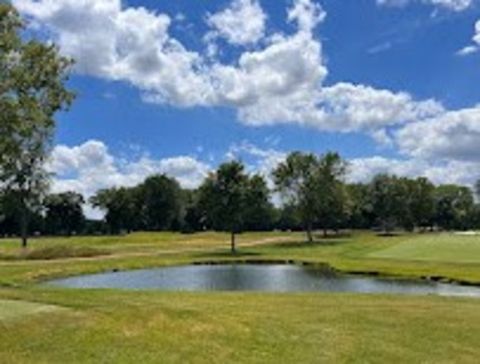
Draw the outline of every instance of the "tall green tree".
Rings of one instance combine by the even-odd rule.
[[[328,152],[318,158],[318,169],[313,177],[315,182],[314,186],[316,198],[316,220],[318,225],[323,231],[325,237],[327,234],[327,230],[332,228],[336,230],[346,221],[350,211],[350,199],[345,185],[343,180],[345,176],[347,168],[347,163],[336,153]]]
[[[433,221],[435,206],[434,194],[435,186],[426,178],[421,177],[414,179],[410,179],[404,178],[401,180],[404,185],[405,192],[404,209],[401,219],[405,228],[412,231],[415,227],[425,228],[432,225]]]
[[[21,229],[22,246],[27,246],[29,216],[38,208],[48,186],[48,175],[44,168],[45,161],[49,153],[55,125],[54,117],[57,112],[69,106],[75,96],[65,86],[72,61],[59,55],[58,49],[54,45],[44,44],[38,41],[22,38],[23,24],[16,10],[9,4],[0,4],[0,183],[16,200],[17,213]]]
[[[139,222],[141,211],[138,199],[138,193],[137,188],[128,188],[123,187],[119,188],[112,188],[99,190],[95,195],[90,198],[90,203],[95,207],[105,212],[105,221],[108,226],[111,233],[118,233],[123,230],[130,232],[139,226],[140,222]]]
[[[350,202],[349,228],[359,229],[372,228],[374,219],[372,203],[370,191],[370,187],[368,184],[360,183],[353,184],[348,184],[346,187]]]
[[[337,153],[327,153],[321,156],[317,156],[313,154],[306,154],[299,152],[293,152],[274,170],[273,175],[277,190],[282,194],[287,204],[295,207],[306,232],[308,242],[314,241],[312,231],[315,226],[321,227],[326,235],[327,229],[339,226],[341,220],[346,216],[347,210],[348,195],[342,180],[346,172],[346,164]]]
[[[295,207],[297,215],[300,220],[307,235],[307,240],[313,243],[313,235],[312,233],[315,221],[316,213],[316,195],[315,176],[318,172],[318,160],[314,154],[306,154],[299,152],[293,152],[287,156],[285,161],[279,164],[273,172],[273,176],[277,191],[281,193],[287,205]]]
[[[81,194],[74,192],[67,192],[63,193],[48,195],[44,202],[44,206],[46,211],[45,222],[45,229],[52,234],[64,234],[71,236],[73,232],[79,233],[83,229],[85,222],[85,217],[83,211],[84,198]]]
[[[388,234],[392,231],[401,220],[406,210],[406,197],[405,186],[401,179],[396,176],[382,174],[376,176],[372,181],[370,185],[370,192],[373,212],[377,220],[380,224],[384,232]]]
[[[244,213],[245,217],[244,222],[244,229],[248,231],[264,231],[272,229],[274,214],[274,209],[270,199],[270,191],[264,178],[260,175],[255,175],[248,178],[246,189]]]
[[[464,186],[452,185],[441,185],[436,188],[434,193],[435,197],[435,221],[438,226],[446,230],[460,229],[464,230],[470,227],[471,216],[474,211],[474,199],[472,191],[470,188]]]
[[[156,231],[167,230],[178,230],[181,224],[182,194],[180,186],[176,180],[165,175],[156,175],[147,178],[138,188],[138,196],[143,227],[148,230]]]
[[[231,250],[232,254],[236,254],[236,234],[242,232],[245,222],[246,198],[249,178],[245,172],[243,164],[237,161],[233,161],[220,165],[216,172],[209,175],[199,189],[199,203],[206,216],[208,225],[216,230],[229,232],[231,237]]]

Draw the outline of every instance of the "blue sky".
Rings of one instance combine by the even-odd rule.
[[[245,160],[251,170],[265,173],[290,150],[321,152],[336,150],[352,162],[351,179],[365,180],[378,172],[428,176],[437,183],[457,182],[469,184],[480,175],[474,172],[480,164],[480,154],[475,147],[480,144],[480,54],[480,25],[474,28],[480,17],[480,3],[475,0],[222,0],[215,1],[90,0],[13,0],[35,33],[45,35],[57,43],[64,54],[74,57],[78,61],[70,85],[79,95],[70,112],[59,115],[52,169],[58,173],[57,189],[80,189],[88,195],[100,187],[135,183],[149,173],[163,172],[172,174],[189,186],[220,162],[233,156]],[[92,177],[94,170],[110,171],[111,179],[101,175]]]

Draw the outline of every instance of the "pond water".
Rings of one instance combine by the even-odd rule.
[[[480,297],[480,288],[463,286],[452,284],[415,280],[402,280],[384,279],[373,277],[341,275],[325,269],[292,265],[228,264],[224,265],[195,265],[95,274],[60,279],[48,282],[49,285],[73,288],[107,288],[140,290],[149,289],[175,291],[254,291],[277,292],[340,292],[405,294]]]

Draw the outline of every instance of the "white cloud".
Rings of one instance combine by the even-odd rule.
[[[408,155],[418,158],[443,159],[447,160],[470,161],[480,162],[480,106],[473,108],[447,112],[436,117],[423,121],[417,122],[407,125],[399,130],[396,134],[396,140],[401,150]]]
[[[288,21],[297,23],[300,30],[306,32],[310,33],[322,22],[323,22],[326,16],[326,13],[320,5],[320,4],[310,0],[298,0],[294,2],[293,7],[288,10]]]
[[[328,73],[320,41],[314,37],[314,29],[325,19],[325,12],[315,0],[294,0],[287,12],[287,21],[297,24],[297,31],[292,34],[277,33],[265,40],[262,48],[242,52],[237,60],[225,65],[215,58],[215,48],[208,45],[205,54],[188,50],[183,44],[168,33],[172,20],[168,15],[150,11],[140,7],[124,7],[120,0],[12,0],[19,10],[49,30],[63,52],[76,58],[78,71],[98,77],[128,82],[140,89],[146,101],[183,107],[198,106],[212,107],[225,106],[237,109],[239,119],[246,124],[259,126],[281,123],[291,123],[329,131],[375,131],[383,127],[415,120],[438,112],[442,107],[433,101],[417,102],[405,93],[396,93],[366,86],[341,83],[327,87],[323,85]],[[255,13],[258,19],[265,17],[257,1],[234,1],[225,11],[210,16],[209,21],[220,33],[232,18],[239,19],[245,8]],[[260,37],[261,22],[256,21],[256,32],[244,32],[242,26],[251,27],[243,22],[241,27],[231,27],[231,31],[239,31],[243,35],[222,34],[237,43]]]
[[[412,2],[419,2],[430,5],[444,8],[449,10],[456,11],[462,11],[468,9],[472,5],[474,0],[376,0],[379,5],[383,5],[399,7],[403,7]]]
[[[49,30],[64,54],[71,56],[76,60],[76,68],[78,72],[108,79],[129,82],[146,93],[154,92],[156,99],[182,106],[200,105],[205,104],[209,89],[209,85],[199,71],[202,61],[198,53],[186,50],[182,44],[168,34],[171,19],[168,15],[152,12],[142,7],[122,7],[121,0],[42,0],[38,1],[28,0],[13,0],[14,5],[23,13]]]
[[[475,32],[473,38],[472,36],[473,45],[468,45],[461,49],[457,52],[457,55],[464,56],[472,54],[478,52],[480,49],[480,20],[478,20],[475,25]]]
[[[244,45],[255,44],[263,38],[265,34],[265,24],[267,17],[257,0],[234,0],[227,8],[217,13],[208,15],[207,22],[214,30],[207,34],[207,40],[212,42],[212,38],[221,37],[225,39],[230,43],[236,45]]]

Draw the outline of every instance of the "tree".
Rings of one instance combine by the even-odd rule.
[[[319,167],[314,176],[314,186],[311,188],[315,189],[316,213],[316,218],[318,226],[323,230],[325,238],[327,235],[327,229],[331,228],[337,230],[346,219],[349,213],[350,201],[343,179],[346,173],[347,165],[345,161],[336,153],[329,152],[317,158]]]
[[[350,212],[348,225],[352,228],[359,229],[372,228],[374,219],[372,203],[371,199],[370,188],[369,184],[357,183],[355,184],[350,184],[346,186],[347,191],[350,201]]]
[[[138,188],[138,202],[140,207],[141,223],[146,230],[159,231],[163,230],[178,229],[180,227],[181,215],[181,204],[182,202],[181,189],[178,182],[174,179],[170,178],[165,175],[157,175],[147,178]]]
[[[244,229],[248,231],[264,231],[272,228],[274,212],[272,203],[270,201],[270,192],[264,178],[259,175],[254,175],[248,179],[246,188],[244,213],[245,217],[244,222]]]
[[[346,171],[346,164],[337,153],[327,153],[319,157],[312,154],[304,154],[300,152],[292,152],[285,161],[279,164],[273,173],[276,188],[283,196],[287,204],[295,207],[306,232],[308,241],[313,242],[312,231],[315,225],[321,226],[326,236],[327,228],[337,228],[341,220],[345,217],[348,197],[342,179]]]
[[[232,255],[236,253],[235,235],[243,230],[245,219],[246,198],[248,185],[248,177],[245,172],[243,163],[233,161],[220,165],[216,172],[209,175],[199,189],[199,203],[206,216],[208,226],[216,230],[229,232],[231,236],[231,249]]]
[[[85,218],[82,207],[85,201],[81,194],[74,192],[67,192],[63,193],[48,195],[45,201],[46,217],[45,219],[46,223],[45,229],[52,234],[60,234],[65,233],[69,236],[71,236],[73,232],[79,232],[83,227],[85,223]]]
[[[370,184],[370,190],[373,212],[385,233],[390,233],[399,221],[401,221],[403,214],[406,209],[405,192],[404,185],[398,177],[382,174],[376,176]]]
[[[279,164],[273,172],[273,176],[277,191],[281,193],[287,205],[294,206],[305,231],[309,242],[313,242],[313,238],[312,231],[315,220],[316,196],[314,176],[318,167],[318,161],[314,154],[304,154],[300,152],[293,152],[287,156],[285,161]]]
[[[427,178],[422,177],[415,179],[411,179],[403,178],[402,181],[404,185],[406,197],[405,200],[405,210],[402,219],[404,227],[412,231],[416,227],[420,227],[424,228],[428,226],[432,226],[435,205],[434,202],[434,195],[435,187]]]
[[[480,179],[478,180],[477,180],[475,184],[474,189],[477,199],[478,200],[480,200]]]
[[[64,87],[68,77],[68,70],[72,63],[71,60],[60,56],[57,48],[53,45],[46,45],[34,40],[24,40],[21,35],[23,24],[16,10],[9,4],[0,4],[0,184],[15,198],[16,213],[19,220],[23,248],[27,246],[29,215],[37,210],[48,186],[48,175],[43,167],[49,152],[55,125],[54,117],[56,112],[69,106],[75,96]]]
[[[464,186],[452,185],[442,185],[437,187],[434,193],[435,197],[435,221],[438,226],[446,230],[461,229],[463,230],[469,228],[470,218],[474,210],[474,201],[473,194],[470,188]]]
[[[130,232],[139,225],[139,221],[140,209],[137,197],[138,192],[136,188],[127,188],[124,187],[120,188],[100,189],[95,195],[90,198],[90,201],[93,206],[102,210],[105,212],[105,220],[109,228],[111,233],[118,233],[123,230]]]
[[[201,209],[199,205],[199,190],[183,190],[183,198],[184,212],[183,217],[182,232],[187,233],[192,233],[198,231],[202,231],[205,226],[205,222],[206,218]]]

